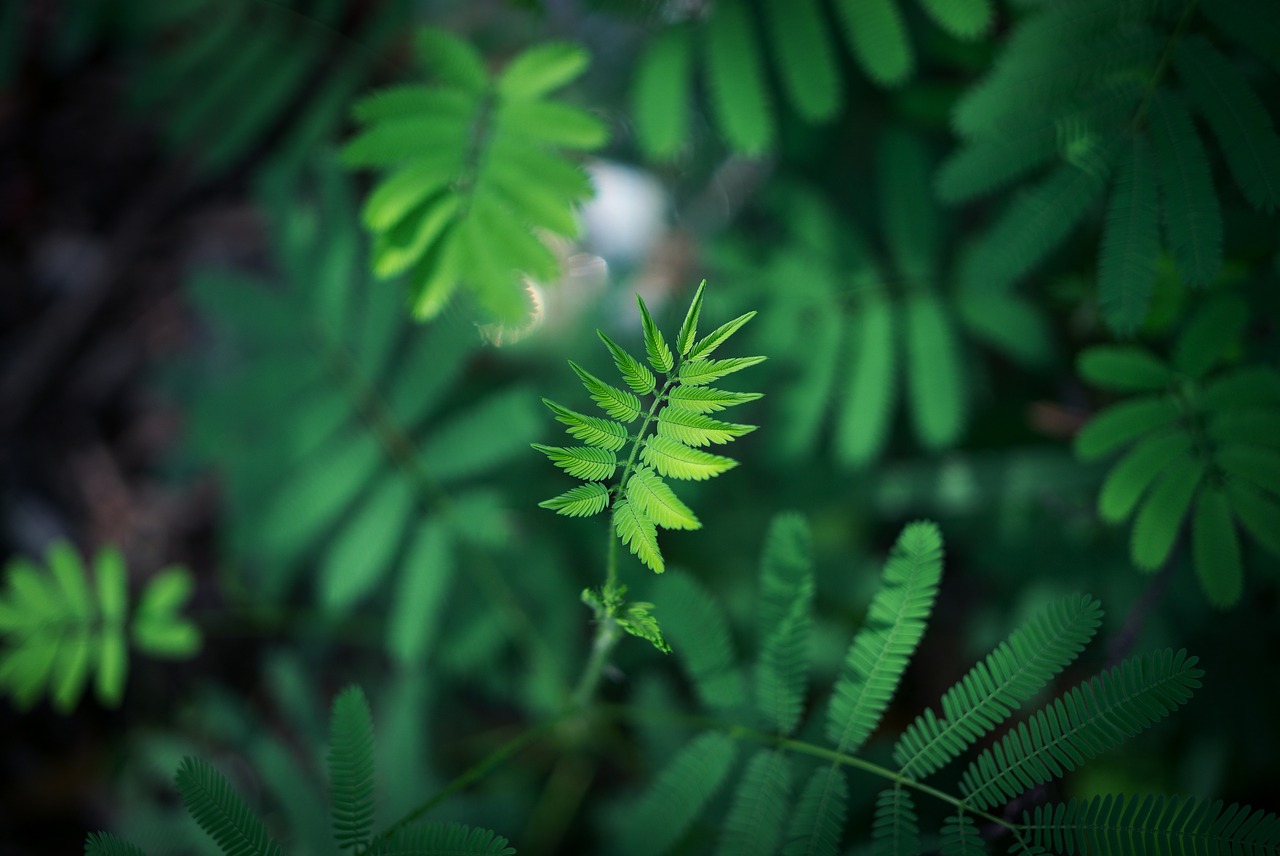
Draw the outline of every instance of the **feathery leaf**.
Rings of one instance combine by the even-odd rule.
[[[624,499],[615,503],[613,511],[613,524],[615,531],[624,544],[647,566],[656,573],[663,573],[666,568],[657,543],[656,530],[653,522],[637,509],[631,502]]]
[[[910,792],[899,784],[882,790],[877,797],[875,817],[872,824],[872,839],[876,856],[918,856],[921,852],[918,825],[918,818]]]
[[[701,386],[712,382],[728,374],[736,372],[763,362],[766,358],[762,356],[722,359],[689,359],[682,363],[679,370],[679,377],[681,384],[689,386]],[[699,350],[695,346],[694,353]]]
[[[368,702],[362,690],[352,684],[339,693],[332,704],[328,764],[330,779],[330,806],[334,837],[343,849],[358,848],[367,843],[372,830],[374,814],[374,745],[373,724]]]
[[[554,510],[560,514],[572,517],[582,517],[597,514],[608,506],[611,496],[607,488],[598,482],[590,482],[573,488],[553,498],[540,502],[538,506]]]
[[[711,444],[724,444],[755,430],[757,426],[724,422],[696,412],[673,406],[668,406],[660,411],[658,418],[657,429],[658,436],[670,438],[690,446],[705,446]]]
[[[282,856],[282,849],[268,834],[262,820],[256,816],[220,773],[205,761],[188,756],[183,759],[176,776],[177,787],[191,816],[218,845],[227,856]]]
[[[628,352],[609,338],[606,334],[598,330],[597,335],[603,341],[610,351],[617,368],[622,375],[626,384],[637,394],[650,394],[654,392],[656,385],[655,377],[648,367],[641,363]]]
[[[1216,279],[1222,263],[1223,228],[1220,208],[1206,153],[1186,107],[1174,94],[1161,90],[1151,100],[1151,134],[1161,186],[1163,219],[1166,243],[1184,280],[1193,285],[1208,285]]]
[[[759,53],[749,8],[742,3],[724,3],[715,6],[705,26],[706,50],[706,68],[712,105],[720,129],[735,150],[748,154],[760,154],[772,146],[774,134],[772,115],[773,110],[765,80],[763,57]]]
[[[791,764],[785,752],[774,750],[760,750],[748,763],[735,792],[732,804],[721,832],[716,853],[722,856],[772,856],[783,833],[787,815],[791,784]]]
[[[637,139],[642,150],[652,158],[669,159],[680,149],[688,133],[689,100],[692,89],[692,32],[686,27],[673,27],[656,35],[640,59],[633,83],[631,95],[632,114],[635,118]]]
[[[642,463],[634,467],[626,485],[626,498],[639,512],[659,526],[669,529],[691,530],[701,528],[701,523],[691,509],[681,501],[655,471]]]
[[[693,347],[697,334],[697,327],[703,302],[703,297],[706,285],[705,278],[700,283],[689,306],[677,337],[677,349],[682,357],[688,356]]]
[[[603,481],[612,477],[617,467],[616,455],[611,451],[594,447],[579,446],[573,447],[552,447],[539,444],[530,445],[541,452],[569,474],[586,481]]]
[[[639,417],[644,411],[638,398],[633,394],[605,383],[570,360],[569,365],[579,377],[593,399],[609,416],[624,423],[630,423]]]
[[[1135,136],[1127,157],[1121,162],[1107,215],[1098,273],[1098,298],[1103,317],[1113,331],[1126,336],[1135,333],[1146,318],[1154,289],[1160,249],[1158,230],[1159,208],[1155,166],[1149,145],[1144,136]]]
[[[648,361],[655,371],[668,374],[673,370],[675,364],[674,355],[651,316],[642,298],[637,293],[636,300],[641,313],[642,329]]]
[[[837,459],[846,466],[862,466],[875,459],[879,454],[886,440],[897,392],[896,350],[894,345],[895,319],[895,306],[883,297],[872,297],[863,302],[857,313],[848,319],[851,352],[846,363],[849,368],[843,398],[838,415],[834,442]]]
[[[834,0],[834,8],[848,44],[861,66],[874,81],[885,86],[895,86],[905,82],[912,75],[914,59],[903,21],[895,0]]]
[[[847,812],[848,792],[845,777],[839,766],[833,764],[818,768],[810,778],[796,804],[788,832],[788,840],[782,851],[783,856],[836,856],[839,846]]]
[[[627,832],[621,842],[628,856],[661,856],[669,851],[684,835],[727,778],[736,755],[737,744],[729,735],[712,732],[706,732],[693,739],[665,766],[645,792],[639,804],[631,813],[626,826]]]
[[[1206,463],[1197,457],[1184,457],[1171,463],[1156,482],[1137,513],[1133,527],[1130,548],[1131,559],[1140,569],[1151,570],[1159,568],[1167,559],[1206,470]]]
[[[645,441],[641,449],[641,458],[663,476],[687,480],[703,480],[713,477],[737,466],[737,462],[730,458],[709,453],[686,445],[670,437],[652,434]]]
[[[556,420],[568,426],[567,430],[570,435],[588,445],[616,452],[624,446],[629,438],[626,427],[618,422],[583,415],[562,406],[543,397],[543,403],[556,414]]]
[[[1166,395],[1149,395],[1125,401],[1107,408],[1094,416],[1076,436],[1074,446],[1076,455],[1083,460],[1095,460],[1142,436],[1175,423],[1179,417],[1179,412],[1173,401]]]

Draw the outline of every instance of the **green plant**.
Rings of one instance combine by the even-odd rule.
[[[181,659],[193,656],[200,649],[201,634],[194,624],[180,614],[195,585],[189,571],[180,567],[165,568],[147,581],[130,611],[128,576],[122,555],[113,548],[102,548],[93,559],[93,579],[77,551],[64,540],[49,545],[43,569],[23,557],[7,561],[4,570],[5,591],[0,596],[0,635],[4,636],[0,656],[0,689],[22,709],[29,709],[46,693],[57,711],[65,713],[75,707],[92,675],[97,698],[103,705],[119,706],[126,687],[129,646],[156,658]]]
[[[506,856],[516,852],[503,837],[491,831],[450,823],[428,822],[415,823],[406,818],[375,834],[374,823],[376,803],[373,723],[368,702],[360,687],[352,685],[340,692],[333,701],[328,746],[328,807],[332,845],[339,850],[350,850],[357,854],[411,856],[464,856]],[[271,836],[263,819],[245,802],[222,773],[206,761],[188,756],[182,761],[175,778],[184,806],[203,831],[226,856],[280,856],[284,851]],[[85,844],[86,856],[137,856],[145,851],[111,833],[91,833]]]
[[[1145,394],[1108,407],[1091,420],[1076,437],[1076,452],[1082,459],[1095,459],[1133,444],[1104,480],[1098,498],[1098,514],[1109,523],[1119,523],[1134,515],[1130,552],[1132,563],[1149,572],[1167,563],[1185,519],[1191,514],[1191,547],[1196,573],[1205,596],[1218,608],[1234,605],[1243,592],[1243,566],[1235,519],[1263,548],[1280,557],[1280,451],[1280,375],[1270,366],[1245,364],[1218,371],[1237,352],[1248,311],[1240,300],[1224,296],[1205,306],[1185,327],[1168,362],[1137,346],[1099,345],[1082,352],[1077,365],[1081,375],[1096,386],[1121,392]]]
[[[369,95],[355,106],[355,117],[368,128],[345,146],[344,157],[347,165],[390,169],[364,204],[363,223],[375,236],[370,265],[382,279],[409,271],[412,312],[421,319],[433,318],[444,308],[460,284],[470,290],[482,309],[501,319],[517,319],[530,311],[520,276],[549,282],[560,268],[556,256],[540,236],[545,232],[572,238],[579,229],[571,207],[592,194],[587,174],[560,154],[559,149],[588,150],[601,146],[608,137],[604,124],[586,112],[546,97],[579,76],[588,64],[587,54],[572,44],[546,44],[520,54],[497,78],[491,78],[481,55],[468,43],[442,30],[427,29],[416,37],[417,57],[436,79],[434,86],[403,85]]]

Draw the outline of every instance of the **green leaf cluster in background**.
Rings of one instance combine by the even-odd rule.
[[[408,271],[412,310],[418,318],[434,318],[462,284],[485,310],[506,321],[530,313],[521,276],[545,283],[555,279],[560,265],[545,235],[576,236],[579,227],[571,206],[592,195],[587,175],[561,152],[597,149],[608,139],[607,127],[589,113],[547,96],[584,73],[588,54],[568,43],[544,44],[514,57],[501,74],[492,79],[481,54],[468,43],[442,30],[424,30],[416,39],[418,58],[435,79],[431,85],[401,85],[368,95],[355,105],[355,116],[367,128],[343,149],[347,165],[389,170],[363,205],[363,223],[373,234],[372,269],[382,279]]]
[[[1078,456],[1089,460],[1129,447],[1109,472],[1098,495],[1098,515],[1112,524],[1133,518],[1130,555],[1134,565],[1151,572],[1167,562],[1184,524],[1188,519],[1193,560],[1202,590],[1214,605],[1225,608],[1239,601],[1243,588],[1243,569],[1236,520],[1261,547],[1280,558],[1280,379],[1280,373],[1265,365],[1230,366],[1247,319],[1247,307],[1238,299],[1223,296],[1203,307],[1187,324],[1173,347],[1172,359],[1166,362],[1141,346],[1099,345],[1081,352],[1078,367],[1083,378],[1097,386],[1123,393],[1142,393],[1103,410],[1075,437]]]
[[[108,707],[121,704],[127,679],[130,647],[157,658],[181,659],[193,656],[201,646],[201,631],[181,613],[191,595],[194,583],[190,572],[180,567],[165,568],[149,579],[130,608],[129,579],[122,555],[114,548],[104,548],[94,556],[92,577],[76,550],[63,540],[48,547],[43,568],[21,557],[9,561],[4,568],[4,590],[0,596],[0,690],[22,709],[28,709],[46,695],[57,711],[67,713],[77,705],[91,678],[98,701]]]

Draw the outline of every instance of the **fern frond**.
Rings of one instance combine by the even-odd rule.
[[[1165,431],[1145,438],[1134,446],[1109,472],[1100,490],[1098,504],[1099,515],[1108,522],[1117,523],[1127,518],[1152,482],[1174,462],[1186,458],[1192,451],[1191,438],[1183,431]]]
[[[914,56],[896,0],[833,0],[834,10],[843,30],[846,41],[857,60],[869,77],[881,85],[894,86],[903,83],[911,76],[914,66]]]
[[[723,3],[716,6],[705,26],[706,68],[712,106],[719,127],[733,148],[747,154],[761,154],[772,146],[774,137],[773,109],[765,82],[765,72],[748,6],[742,3]]]
[[[1087,349],[1081,353],[1077,360],[1077,369],[1082,378],[1102,388],[1123,391],[1154,391],[1166,389],[1173,380],[1173,376],[1167,365],[1143,348],[1136,346],[1114,345],[1099,345]]]
[[[722,390],[706,386],[697,386],[681,385],[672,390],[667,397],[672,404],[683,409],[699,413],[717,412],[726,408],[757,400],[764,396],[760,393],[743,393]]]
[[[659,413],[657,425],[657,436],[669,438],[690,446],[704,446],[712,444],[726,444],[739,437],[756,430],[757,426],[719,421],[700,413],[669,405]]]
[[[1097,602],[1086,595],[1077,595],[1054,602],[1028,620],[941,697],[941,718],[929,709],[910,725],[895,745],[894,756],[903,774],[919,779],[929,775],[970,747],[1032,697],[1066,666],[1074,661],[1100,625],[1102,612]]]
[[[1179,417],[1179,413],[1173,402],[1165,395],[1153,395],[1132,399],[1112,406],[1093,417],[1075,437],[1074,448],[1076,455],[1083,460],[1097,459],[1142,436],[1173,424]]]
[[[570,435],[588,445],[616,452],[626,444],[629,435],[624,425],[615,421],[586,416],[573,411],[543,397],[543,403],[556,414],[556,420],[568,426],[567,430]]]
[[[919,856],[922,850],[919,838],[918,819],[910,792],[898,785],[881,790],[877,797],[875,816],[872,825],[872,839],[876,856]]]
[[[839,847],[847,813],[848,791],[843,771],[835,764],[821,767],[815,771],[807,783],[796,804],[787,836],[788,840],[782,851],[783,856],[836,856]]]
[[[812,623],[811,613],[812,585],[802,588],[781,621],[764,637],[756,671],[756,707],[764,715],[770,726],[782,734],[789,734],[797,727],[804,710],[804,697],[808,675],[809,640]]]
[[[712,710],[732,710],[741,706],[746,699],[743,677],[738,666],[725,615],[720,606],[701,585],[686,575],[676,575],[658,591],[656,599],[661,607],[665,630],[703,706]]]
[[[697,328],[703,303],[706,282],[704,278],[698,286],[687,310],[676,340],[678,353],[683,357],[687,357],[693,348],[697,335]]]
[[[1141,852],[1184,854],[1213,853],[1280,853],[1280,816],[1234,803],[1226,807],[1222,802],[1163,795],[1130,796],[1118,794],[1040,806],[1023,814],[1023,829],[1035,844],[1058,851],[1090,853],[1099,856],[1121,856]]]
[[[682,748],[657,776],[630,814],[621,843],[630,856],[661,856],[669,851],[684,835],[725,781],[735,760],[737,744],[729,735],[707,731],[695,738]]]
[[[828,738],[840,753],[854,752],[863,745],[878,724],[925,630],[942,571],[942,538],[935,524],[916,521],[903,529],[885,565],[880,586],[872,600],[863,629],[856,635],[847,653],[843,674],[838,681],[828,709],[826,732]]]
[[[689,359],[680,366],[679,379],[683,385],[694,387],[703,386],[724,376],[764,362],[765,356],[722,359]],[[696,345],[694,351],[698,350]]]
[[[647,358],[654,371],[668,374],[673,370],[675,363],[674,355],[654,321],[642,298],[637,293],[636,298],[641,315],[643,336],[645,343]]]
[[[544,454],[554,463],[576,478],[588,481],[603,481],[612,477],[618,465],[615,453],[605,449],[587,446],[563,447],[552,447],[541,444],[531,444],[531,446]]]
[[[1098,299],[1103,317],[1110,328],[1122,336],[1132,335],[1146,318],[1155,284],[1156,268],[1160,253],[1158,230],[1159,207],[1155,166],[1149,145],[1144,136],[1135,135],[1128,155],[1121,163],[1109,204],[1098,268]]]
[[[264,824],[252,811],[221,774],[204,760],[188,756],[184,758],[176,775],[177,787],[190,814],[197,823],[218,845],[227,856],[282,856],[283,852],[280,847],[268,834]]]
[[[989,852],[974,823],[972,815],[961,813],[956,815],[950,815],[945,822],[942,831],[942,856],[984,856]]]
[[[644,412],[638,399],[634,394],[608,385],[570,360],[569,365],[579,377],[593,399],[609,416],[624,423],[629,423],[635,420]]]
[[[680,479],[701,481],[713,477],[737,466],[737,461],[727,457],[712,454],[689,446],[667,436],[652,435],[645,440],[641,450],[641,459],[663,476]]]
[[[920,293],[909,298],[904,307],[906,350],[907,393],[916,436],[926,448],[935,449],[947,446],[954,442],[962,430],[967,404],[965,399],[966,385],[961,374],[961,359],[954,324],[938,298],[932,294]]]
[[[717,851],[722,856],[772,856],[784,831],[791,788],[791,764],[785,752],[773,750],[760,750],[748,763],[734,794],[732,804],[720,834]]]
[[[631,112],[635,119],[637,140],[642,150],[651,158],[668,159],[680,149],[688,134],[693,57],[693,34],[688,28],[677,26],[656,35],[639,61],[631,91]]]
[[[666,568],[657,543],[655,524],[627,500],[618,500],[613,509],[613,526],[616,533],[625,546],[655,573],[663,573]]]
[[[369,851],[369,856],[514,856],[516,849],[510,846],[506,838],[488,829],[468,827],[459,823],[431,821],[397,830],[385,839],[379,839]]]
[[[637,394],[650,394],[654,392],[656,385],[656,381],[652,371],[601,331],[596,331],[599,337],[608,348],[618,369],[627,385]]]
[[[625,497],[641,514],[663,528],[689,530],[701,528],[701,523],[691,509],[681,501],[654,470],[645,465],[641,464],[634,467],[625,487]]]
[[[1223,228],[1220,207],[1213,183],[1207,155],[1186,108],[1174,94],[1163,90],[1156,93],[1151,102],[1151,134],[1161,186],[1163,223],[1167,246],[1183,279],[1192,285],[1208,285],[1216,279],[1222,263]]]
[[[718,348],[743,326],[754,318],[757,314],[754,310],[743,314],[721,325],[694,344],[686,355],[689,362],[708,360]],[[764,357],[739,358],[741,359],[763,361]]]
[[[842,85],[836,56],[818,0],[796,0],[786,4],[766,3],[760,8],[765,16],[775,63],[788,98],[802,117],[811,122],[821,122],[833,118],[840,106]]]
[[[135,845],[106,832],[95,832],[88,835],[85,842],[84,852],[85,856],[147,856],[143,850]]]
[[[1197,108],[1205,117],[1218,140],[1238,187],[1254,207],[1268,212],[1280,207],[1280,139],[1264,106],[1236,68],[1202,36],[1191,34],[1178,43],[1174,58],[1179,74]]]
[[[572,488],[556,497],[540,502],[538,506],[553,510],[560,514],[572,517],[580,517],[591,516],[604,510],[610,502],[610,494],[607,488],[598,482],[592,482]]]
[[[834,449],[838,461],[847,466],[863,466],[878,457],[886,441],[897,393],[897,352],[895,346],[895,306],[887,299],[879,296],[867,298],[848,320],[848,338],[851,350],[847,364],[849,368],[842,400],[837,418]]]
[[[366,843],[371,833],[374,815],[374,742],[372,718],[367,700],[359,686],[352,685],[340,692],[332,704],[328,764],[330,779],[330,808],[335,840],[343,849],[358,848]]]
[[[1151,726],[1184,704],[1200,685],[1197,658],[1167,649],[1157,654],[1132,658],[1078,686],[1039,711],[984,752],[969,766],[962,778],[961,789],[968,805],[984,810],[1013,799],[1026,790],[1060,776]]]
[[[776,515],[770,523],[762,549],[759,575],[758,638],[765,639],[787,619],[797,603],[810,601],[813,594],[812,534],[804,517],[793,512]]]

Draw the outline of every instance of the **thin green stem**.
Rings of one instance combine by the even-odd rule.
[[[600,617],[590,655],[577,686],[572,696],[569,709],[573,711],[583,711],[591,702],[604,673],[609,657],[622,635],[622,629],[613,615],[604,614]]]

